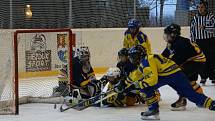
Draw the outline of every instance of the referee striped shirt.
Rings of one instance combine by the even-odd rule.
[[[215,31],[214,33],[215,27],[215,17],[212,13],[208,13],[205,15],[196,14],[191,21],[191,25],[190,29],[191,33],[191,39],[195,41],[195,40],[200,39],[208,39],[214,37],[215,37]],[[202,29],[198,26],[204,26],[204,29]]]

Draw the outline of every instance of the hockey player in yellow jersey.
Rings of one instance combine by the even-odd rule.
[[[139,21],[135,19],[130,19],[132,20],[129,20],[128,24],[128,28],[125,33],[124,36],[123,47],[129,49],[137,45],[142,45],[146,50],[147,54],[151,54],[151,44],[149,39],[147,35],[143,33],[140,29],[140,25]],[[159,90],[156,90],[157,97],[160,101],[160,95],[161,97]]]
[[[137,45],[141,45],[145,48],[146,48],[148,54],[151,53],[151,45],[149,40],[146,34],[143,33],[140,29],[140,25],[139,21],[135,19],[130,19],[132,20],[129,20],[128,24],[128,28],[125,33],[124,36],[123,47],[128,49],[132,47]]]
[[[154,90],[155,90],[165,85],[168,85],[174,89],[179,94],[188,99],[192,102],[196,103],[196,104],[209,109],[215,111],[215,101],[208,97],[203,94],[202,94],[195,92],[190,84],[188,79],[175,62],[162,56],[163,55],[153,54],[147,55],[146,52],[142,46],[135,46],[137,47],[132,47],[129,51],[129,58],[132,63],[138,66],[138,68],[130,75],[128,80],[132,81],[133,82],[125,92],[133,89],[134,88],[139,88],[142,95],[144,95],[146,99],[146,102],[148,106],[148,111],[144,112],[141,113],[141,117],[143,120],[147,120],[151,119],[158,120],[160,119],[159,114],[159,107],[158,100],[155,95]]]

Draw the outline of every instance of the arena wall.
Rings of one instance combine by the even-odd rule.
[[[94,29],[72,29],[73,33],[77,34],[76,35],[76,46],[78,47],[82,45],[84,45],[89,46],[89,47],[91,54],[91,61],[92,65],[95,69],[96,73],[103,73],[108,67],[112,67],[116,65],[117,61],[117,51],[122,47],[125,28],[98,28]],[[148,35],[149,38],[151,42],[153,52],[156,53],[160,53],[165,47],[165,42],[163,39],[163,29],[165,28],[142,28],[141,30]],[[40,74],[35,74],[34,72],[26,73],[25,70],[25,60],[23,57],[22,60],[19,60],[19,74],[21,78],[24,78],[33,77],[37,75],[47,76],[58,75],[57,70],[53,70],[52,72],[40,72]],[[12,41],[13,39],[13,33],[17,30],[3,29],[1,30],[0,31],[0,39],[4,39],[2,40],[6,42],[1,44],[2,47],[8,46],[8,41]],[[182,30],[182,35],[186,37],[189,37],[190,35],[189,31],[189,27],[183,27]]]
[[[73,32],[76,33],[76,38],[77,46],[81,45],[85,45],[89,46],[91,52],[91,56],[92,66],[98,68],[104,68],[108,67],[115,66],[117,61],[117,51],[121,48],[122,48],[125,28],[109,28],[107,29],[74,29]],[[142,28],[141,30],[148,35],[149,38],[151,42],[152,49],[154,53],[161,53],[163,49],[164,49],[166,44],[163,38],[163,27],[159,28],[155,27],[157,28]],[[189,30],[190,32],[189,27],[183,27],[182,30],[182,35],[186,37],[190,36]]]

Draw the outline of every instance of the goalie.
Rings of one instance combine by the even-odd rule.
[[[84,46],[81,47],[76,49],[76,54],[73,58],[72,62],[73,66],[72,65],[73,70],[72,71],[73,77],[73,81],[72,88],[75,89],[79,89],[80,94],[83,99],[87,99],[91,97],[96,95],[96,94],[100,93],[100,89],[98,81],[95,76],[93,69],[90,63],[90,53],[88,47]],[[62,94],[63,90],[66,91],[68,87],[68,73],[66,65],[62,70],[61,68],[61,76],[59,76],[59,86],[56,90],[60,91]],[[66,93],[67,95],[69,94],[67,93]]]
[[[76,87],[80,89],[80,91],[82,98],[88,99],[89,98],[96,95],[96,94],[100,93],[100,87],[98,81],[95,76],[94,71],[90,63],[90,52],[88,47],[84,46],[81,47],[76,49],[76,57],[74,57],[73,62],[73,73],[74,87]]]

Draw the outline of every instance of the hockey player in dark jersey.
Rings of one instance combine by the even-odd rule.
[[[94,96],[100,92],[100,87],[98,79],[97,81],[93,70],[93,69],[90,63],[90,53],[88,47],[84,46],[77,48],[72,57],[72,78],[73,76],[72,84],[72,88],[77,90],[78,88],[80,94],[78,95],[81,95],[82,99],[87,99],[93,96]],[[63,65],[65,66],[60,70],[60,75],[58,76],[59,84],[58,86],[53,89],[53,96],[60,96],[60,95],[64,96],[68,96],[69,92],[69,87],[68,83],[69,79],[68,76],[68,72],[67,65]],[[74,95],[69,95],[72,96]]]
[[[98,79],[97,81],[92,67],[90,63],[90,53],[88,47],[84,46],[80,47],[81,48],[76,49],[76,55],[73,59],[73,83],[74,81],[73,85],[78,87],[79,89],[80,87],[80,91],[82,98],[89,98],[93,96],[94,96],[100,92],[99,86],[98,83]]]
[[[198,79],[198,75],[204,68],[206,60],[205,56],[200,48],[194,43],[190,42],[190,40],[181,36],[180,37],[181,30],[180,26],[176,24],[171,24],[164,29],[164,39],[165,39],[167,43],[167,47],[165,49],[162,53],[163,56],[169,58],[178,64],[189,79],[190,82],[194,90],[199,93],[203,93],[203,91],[199,84],[196,83],[197,79]],[[174,103],[171,106],[173,111],[174,110],[185,110],[186,103],[187,103],[185,98],[181,96],[180,96],[178,100]]]
[[[121,48],[123,49],[119,50],[118,55],[118,60],[117,67],[120,69],[121,73],[121,77],[124,78],[128,77],[130,72],[132,72],[136,67],[129,61],[128,56],[128,49],[126,48]]]

